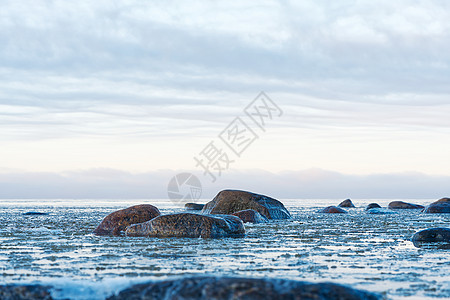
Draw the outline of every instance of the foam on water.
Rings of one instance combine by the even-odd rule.
[[[3,283],[40,283],[54,286],[52,293],[55,298],[86,299],[102,299],[132,284],[145,281],[188,275],[213,275],[279,278],[319,282],[327,281],[346,284],[369,291],[386,292],[388,296],[403,299],[430,299],[450,297],[450,268],[447,250],[415,248],[409,239],[417,231],[432,227],[449,227],[450,214],[423,214],[416,210],[412,211],[402,210],[395,214],[368,214],[363,210],[368,203],[377,202],[384,207],[392,200],[379,200],[353,201],[358,208],[348,210],[348,214],[331,215],[316,213],[320,207],[339,204],[340,200],[282,200],[293,216],[293,220],[273,221],[266,224],[246,225],[247,234],[244,238],[209,239],[102,237],[91,235],[92,231],[106,215],[113,211],[136,204],[147,203],[155,205],[164,213],[179,212],[184,209],[166,200],[98,201],[38,200],[31,201],[8,200],[0,203],[0,270]],[[45,216],[23,216],[25,211],[35,211],[51,213]],[[412,201],[424,205],[433,201]]]

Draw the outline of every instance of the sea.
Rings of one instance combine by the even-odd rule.
[[[51,295],[57,299],[103,299],[131,285],[147,281],[202,275],[292,279],[301,281],[341,283],[355,288],[382,293],[389,299],[450,299],[450,250],[434,248],[416,248],[411,241],[412,235],[419,230],[436,227],[450,227],[450,214],[424,214],[417,210],[400,210],[393,214],[366,214],[365,207],[374,201],[384,207],[393,199],[376,199],[352,200],[357,207],[348,210],[349,214],[322,214],[317,212],[320,208],[339,204],[342,199],[280,199],[292,214],[292,220],[271,221],[265,224],[245,224],[247,234],[242,238],[205,239],[201,238],[170,238],[116,237],[94,236],[92,232],[105,216],[116,210],[139,204],[151,204],[159,208],[163,214],[185,212],[184,205],[166,199],[104,200],[33,200],[1,199],[0,204],[0,271],[2,284],[16,284],[35,283],[52,286]],[[401,199],[406,202],[427,205],[436,199],[423,200]],[[29,216],[23,214],[32,211],[43,212],[49,215]]]

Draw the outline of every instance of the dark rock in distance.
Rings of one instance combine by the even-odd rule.
[[[355,208],[355,206],[352,202],[351,199],[347,199],[343,201],[338,205],[338,207],[351,208]]]
[[[237,216],[238,217],[245,223],[263,223],[268,222],[268,219],[267,218],[256,211],[251,209],[247,209],[249,210],[243,210],[232,214],[233,216]]]
[[[191,213],[182,213],[176,214],[162,215],[143,223],[131,225],[126,229],[126,236],[166,237],[214,238],[231,237],[242,237],[245,233],[245,229],[242,220],[235,216],[227,215],[203,215]]]
[[[124,209],[116,211],[112,213],[105,217],[98,227],[92,232],[97,235],[119,235],[125,230],[127,226],[148,221],[160,215],[159,209],[152,205],[147,204],[143,204],[134,206]]]
[[[202,211],[205,214],[232,214],[243,210],[252,209],[269,219],[290,219],[291,215],[281,202],[277,200],[264,195],[257,194],[245,191],[235,190],[225,190],[218,193],[215,198],[206,204]]]
[[[339,207],[333,206],[329,206],[327,207],[322,209],[317,212],[321,213],[347,213],[347,211]]]
[[[204,204],[190,203],[186,203],[185,206],[186,209],[189,210],[202,210],[205,205]]]
[[[49,215],[49,213],[39,212],[32,211],[24,213],[23,214],[23,215],[28,216],[36,216]]]
[[[433,247],[434,246],[440,249],[450,249],[450,228],[432,228],[430,229],[426,229],[418,232],[413,235],[412,240],[414,246],[418,247],[429,246]]]
[[[391,210],[383,208],[379,207],[381,208],[373,207],[375,208],[366,209],[366,213],[371,214],[398,214],[398,212],[394,210]]]
[[[366,208],[365,210],[367,210],[375,208],[381,208],[381,206],[379,204],[375,203],[370,203]]]
[[[393,201],[389,203],[388,208],[391,209],[423,209],[424,207],[424,206],[416,204],[413,204],[401,201]]]
[[[426,207],[425,206],[424,212],[427,213],[450,213],[450,198],[443,198],[439,200],[432,203]]]
[[[381,295],[361,290],[354,289],[343,285],[331,283],[312,283],[292,280],[260,278],[259,279],[247,278],[213,277],[185,277],[185,278],[144,283],[132,286],[122,291],[117,295],[109,297],[108,300],[123,300],[127,299],[142,300],[159,299],[194,300],[242,300],[246,299],[259,300],[277,299],[282,300],[315,300],[319,299],[336,300],[340,300],[344,299],[349,300],[375,300],[384,299]]]
[[[23,300],[51,300],[53,299],[49,291],[51,287],[47,286],[37,285],[25,285],[9,284],[7,285],[0,285],[0,299]]]

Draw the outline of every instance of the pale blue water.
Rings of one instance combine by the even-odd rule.
[[[176,276],[203,274],[281,278],[319,282],[328,281],[347,284],[357,288],[385,293],[392,299],[423,299],[450,298],[450,250],[418,249],[409,240],[416,231],[432,227],[450,227],[450,214],[423,214],[417,211],[401,211],[394,215],[369,215],[364,212],[364,207],[373,201],[385,207],[392,200],[353,200],[358,209],[350,209],[348,215],[324,214],[315,213],[319,208],[331,205],[337,205],[341,200],[281,200],[294,216],[292,221],[274,221],[268,224],[246,225],[247,234],[244,238],[216,239],[100,237],[92,235],[92,231],[108,213],[136,204],[147,203],[157,206],[164,213],[185,211],[182,207],[167,200],[5,200],[0,200],[0,272],[3,283],[42,283],[54,285],[53,297],[79,299],[101,299],[133,283]],[[23,216],[26,211],[49,212],[49,216]],[[415,203],[428,204],[434,200],[420,201],[408,200]]]

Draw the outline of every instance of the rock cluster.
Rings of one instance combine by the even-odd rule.
[[[261,300],[266,299],[293,300],[312,300],[319,299],[336,300],[340,299],[353,300],[372,300],[385,299],[381,295],[361,290],[354,289],[343,285],[331,283],[312,283],[292,280],[272,279],[237,278],[227,277],[188,277],[180,279],[160,281],[144,283],[135,285],[122,291],[117,295],[112,296],[107,300],[118,300],[133,299],[137,300],[164,299],[191,300],[238,300],[243,299]]]

